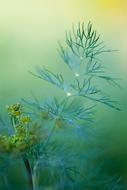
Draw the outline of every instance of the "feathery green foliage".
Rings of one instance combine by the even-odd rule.
[[[81,26],[80,22],[76,30],[73,26],[73,28],[72,32],[66,33],[66,46],[64,47],[60,44],[59,52],[64,62],[68,67],[70,71],[73,75],[72,80],[66,82],[64,78],[66,78],[61,74],[55,74],[47,69],[46,69],[42,67],[37,67],[37,74],[32,74],[34,75],[41,79],[45,80],[52,84],[56,86],[65,92],[67,96],[71,97],[74,96],[78,96],[97,102],[99,102],[108,106],[117,109],[115,110],[120,110],[119,106],[118,106],[116,101],[112,100],[107,94],[106,92],[103,92],[103,89],[98,87],[98,83],[106,82],[111,85],[115,86],[119,86],[117,83],[117,78],[110,77],[105,71],[102,64],[102,61],[98,59],[98,55],[102,54],[103,53],[112,52],[112,50],[105,49],[105,45],[101,45],[105,43],[104,42],[100,42],[100,35],[97,35],[97,34],[96,30],[94,30],[91,23],[88,23],[88,25],[86,29],[84,26],[84,22]],[[97,80],[96,84],[95,85],[95,81]]]

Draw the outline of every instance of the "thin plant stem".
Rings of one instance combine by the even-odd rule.
[[[29,161],[25,156],[23,156],[23,160],[26,168],[28,178],[29,186],[29,190],[34,190],[33,182],[32,173],[32,172]]]

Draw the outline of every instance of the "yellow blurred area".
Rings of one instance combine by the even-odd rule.
[[[101,7],[103,8],[101,9],[112,9],[112,11],[116,11],[114,10],[118,11],[121,10],[121,11],[125,10],[126,12],[127,6],[127,1],[125,0],[97,0],[97,4]]]

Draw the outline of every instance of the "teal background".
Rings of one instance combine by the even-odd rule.
[[[120,172],[126,182],[127,174],[127,167],[126,163],[127,155],[127,108],[127,39],[126,35],[127,31],[127,2],[123,0],[109,1],[101,0],[103,1],[95,0],[91,1],[75,0],[66,1],[68,0],[41,1],[37,0],[29,1],[30,0],[22,1],[11,0],[13,1],[1,1],[0,4],[0,111],[4,112],[5,105],[17,102],[22,98],[31,98],[33,93],[37,98],[42,99],[51,95],[60,95],[61,91],[47,83],[33,77],[28,71],[34,71],[36,65],[43,65],[55,72],[63,72],[66,78],[69,73],[66,66],[62,62],[58,54],[57,49],[58,46],[57,41],[59,40],[63,42],[65,38],[65,30],[71,29],[72,23],[76,23],[79,21],[83,21],[87,24],[90,19],[94,26],[101,34],[102,38],[106,43],[108,48],[117,49],[120,51],[110,54],[104,55],[103,62],[108,71],[116,77],[121,78],[120,82],[122,89],[107,88],[106,91],[118,100],[121,105],[122,111],[120,112],[99,105],[96,115],[96,126],[99,130],[98,131],[104,134],[104,138],[108,140],[108,145],[106,144],[108,148],[109,154],[114,160],[116,164],[116,171]]]

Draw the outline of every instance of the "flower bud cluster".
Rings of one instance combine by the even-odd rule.
[[[0,152],[3,153],[17,154],[21,154],[25,152],[30,149],[30,148],[38,143],[41,137],[40,133],[40,129],[38,125],[37,124],[33,124],[31,119],[28,115],[24,115],[22,112],[22,108],[20,104],[15,104],[11,106],[9,106],[7,107],[8,115],[11,116],[11,119],[16,119],[15,122],[14,124],[13,122],[14,133],[10,135],[6,135],[0,134]]]

